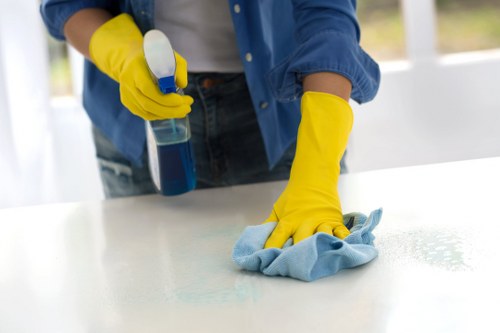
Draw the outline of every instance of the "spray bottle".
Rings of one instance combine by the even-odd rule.
[[[196,188],[196,177],[194,153],[191,141],[191,134],[189,120],[187,116],[185,118],[150,121],[146,121],[146,135],[151,177],[159,193],[167,196],[183,194]],[[182,90],[175,86],[175,76],[176,64],[174,52],[169,40],[165,34],[158,30],[150,30],[145,34],[143,48],[146,61],[153,78],[162,93],[178,93],[182,94]]]

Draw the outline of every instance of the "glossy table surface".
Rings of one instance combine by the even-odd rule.
[[[280,182],[196,191],[180,197],[166,198],[155,195],[94,202],[39,206],[0,210],[0,332],[263,332],[272,331],[295,332],[480,332],[496,330],[500,295],[499,245],[500,221],[497,212],[500,199],[500,158],[486,159],[341,175],[340,190],[345,212],[360,211],[366,214],[378,207],[384,207],[382,222],[374,231],[379,257],[367,265],[310,283],[280,277],[274,278],[239,270],[231,261],[232,247],[246,225],[256,224],[265,218],[286,183]]]

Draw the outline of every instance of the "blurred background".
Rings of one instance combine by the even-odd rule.
[[[359,0],[358,15],[361,26],[361,45],[381,66],[383,76],[379,94],[374,101],[365,105],[352,104],[355,111],[355,125],[349,144],[347,161],[350,172],[480,158],[500,155],[500,95],[497,90],[500,84],[500,0],[388,0],[366,1]],[[65,44],[48,36],[40,18],[37,0],[0,0],[0,208],[56,202],[103,199],[90,132],[90,124],[81,106],[82,74],[82,57]]]

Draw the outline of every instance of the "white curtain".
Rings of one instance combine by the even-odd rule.
[[[0,141],[0,199],[3,205],[15,204],[23,197],[29,200],[30,187],[40,186],[41,173],[26,172],[28,169],[37,170],[36,165],[40,163],[47,132],[49,109],[49,84],[47,43],[38,9],[39,2],[35,0],[0,0]],[[39,167],[39,172],[44,168]]]

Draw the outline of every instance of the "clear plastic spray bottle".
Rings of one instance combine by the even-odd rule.
[[[196,176],[194,152],[192,147],[189,120],[187,116],[185,118],[150,121],[146,121],[146,132],[148,153],[151,176],[159,193],[167,196],[183,194],[196,188]],[[165,34],[158,30],[149,30],[144,37],[144,55],[151,74],[161,92],[165,94],[176,92],[182,94],[182,90],[175,86],[175,76],[176,64],[174,52],[169,40]]]

